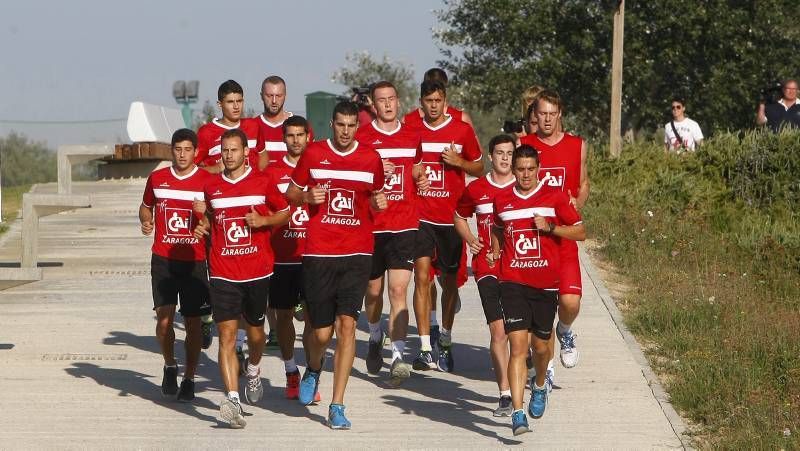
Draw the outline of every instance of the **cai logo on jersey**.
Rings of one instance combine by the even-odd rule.
[[[553,187],[559,188],[563,191],[564,187],[565,175],[565,168],[561,167],[555,167],[553,168],[540,168],[538,175],[540,180],[546,180],[546,185]]]
[[[353,191],[339,188],[333,188],[328,190],[328,215],[332,216],[353,217],[355,216],[354,209],[355,192]]]
[[[541,255],[538,230],[529,229],[513,230],[512,233],[512,239],[514,244],[515,254],[515,259],[538,259]]]
[[[238,217],[234,218],[223,218],[223,224],[226,246],[229,247],[233,247],[250,246],[251,242],[251,236],[249,228],[244,217]]]
[[[401,165],[395,165],[393,173],[385,180],[384,189],[385,193],[403,193],[403,168],[405,168]]]
[[[307,211],[303,206],[297,207],[295,211],[291,215],[289,224],[289,229],[296,230],[305,230],[305,226],[307,221],[309,220],[309,216]]]
[[[430,189],[439,190],[444,189],[444,169],[442,163],[424,163],[425,167],[425,172],[428,179],[430,183]]]
[[[166,236],[179,236],[188,237],[193,236],[191,224],[192,211],[189,209],[165,208]]]

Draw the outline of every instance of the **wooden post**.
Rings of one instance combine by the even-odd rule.
[[[611,102],[611,106],[610,113],[611,117],[610,132],[610,152],[612,157],[615,158],[621,154],[622,145],[621,128],[621,109],[622,91],[623,57],[624,15],[624,0],[620,0],[618,8],[613,17],[613,38],[612,61]]]

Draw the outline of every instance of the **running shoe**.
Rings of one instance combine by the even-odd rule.
[[[390,373],[390,383],[395,386],[397,386],[410,377],[411,366],[407,363],[401,358],[396,358],[392,363]]]
[[[304,322],[305,316],[305,308],[303,303],[298,303],[294,308],[294,318],[299,322]]]
[[[299,370],[290,373],[286,373],[286,380],[285,397],[288,399],[298,399],[299,394],[300,374]]]
[[[235,429],[240,429],[246,427],[246,422],[244,418],[244,413],[238,398],[231,399],[226,397],[222,402],[220,406],[220,418],[232,428]]]
[[[331,429],[342,429],[346,430],[351,428],[351,422],[346,418],[345,413],[345,406],[341,404],[330,404],[329,409],[327,423]]]
[[[553,389],[554,383],[554,368],[552,367],[548,367],[545,377],[545,385],[547,388],[548,393],[551,393]]]
[[[177,396],[177,400],[183,402],[191,402],[195,397],[195,391],[194,393],[195,383],[191,380],[185,379],[181,382],[179,391]]]
[[[260,376],[260,368],[258,372],[255,376],[247,376],[247,384],[245,387],[245,398],[247,399],[248,403],[252,405],[258,402],[263,396],[264,391]]]
[[[366,364],[368,373],[373,374],[378,374],[383,364],[382,352],[384,340],[383,333],[380,340],[376,342],[371,339],[368,342],[368,353],[366,357]]]
[[[274,331],[269,331],[265,345],[265,350],[274,350],[279,348],[279,345],[276,334]]]
[[[177,381],[177,366],[173,367],[163,366],[163,375],[161,387],[162,395],[167,396],[175,396],[178,392],[179,389]]]
[[[566,368],[572,368],[577,365],[579,357],[579,353],[575,343],[575,338],[578,336],[570,330],[563,334],[563,335],[556,333],[558,339],[560,343],[560,358],[562,365]]]
[[[513,435],[517,436],[530,431],[526,415],[522,410],[518,410],[512,414],[512,429]]]
[[[435,325],[430,327],[429,336],[430,334],[430,341],[433,347],[438,346],[440,335],[440,329],[438,325]]]
[[[438,356],[437,365],[439,370],[443,372],[447,372],[452,373],[454,369],[454,363],[451,346],[445,346],[440,343],[440,351]]]
[[[513,411],[512,400],[510,396],[501,396],[499,400],[498,406],[493,412],[493,416],[498,417],[506,417],[511,415]]]
[[[425,371],[437,368],[433,358],[431,351],[420,351],[419,355],[413,362],[413,369],[419,371]]]
[[[246,373],[246,371],[248,360],[241,347],[236,347],[236,353],[237,359],[239,363],[239,375],[243,377]]]
[[[320,373],[312,370],[306,369],[301,381],[300,381],[298,397],[299,402],[304,405],[308,405],[315,401],[315,396],[318,392]]]
[[[531,383],[532,388],[531,392],[531,396],[528,409],[531,416],[538,419],[542,417],[546,408],[548,400],[548,389],[546,386],[542,388],[535,388],[535,383]]]
[[[202,341],[202,349],[208,349],[211,345],[213,341],[214,327],[214,323],[212,317],[209,315],[202,317],[201,323]]]

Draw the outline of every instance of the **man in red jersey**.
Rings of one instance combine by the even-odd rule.
[[[500,289],[497,277],[497,268],[489,267],[485,257],[490,247],[490,232],[493,221],[493,200],[498,193],[511,187],[515,181],[511,168],[512,156],[515,146],[515,140],[513,136],[503,134],[493,137],[489,143],[489,155],[492,165],[491,171],[483,177],[473,180],[466,188],[459,201],[454,220],[456,230],[469,247],[473,255],[472,262],[473,275],[476,281],[485,316],[490,332],[490,350],[497,384],[500,392],[498,408],[494,410],[494,416],[511,416],[511,394],[507,374],[509,355],[508,340],[504,330],[503,313],[500,303]],[[473,234],[466,221],[476,214],[477,236]]]
[[[293,310],[303,301],[303,277],[302,256],[305,246],[307,223],[309,219],[308,210],[304,204],[293,208],[288,224],[275,229],[271,236],[271,241],[275,256],[275,270],[270,283],[269,298],[269,309],[276,311],[276,321],[277,339],[287,378],[285,396],[289,399],[297,399],[299,392],[300,374],[294,358],[294,346],[296,335],[293,319]],[[308,122],[301,116],[290,116],[283,123],[283,132],[287,153],[278,161],[269,165],[265,171],[275,181],[280,192],[285,194],[291,182],[291,175],[300,157],[308,144],[309,135]],[[306,325],[303,334],[303,344],[307,342],[307,336],[312,329]]]
[[[491,239],[491,251],[487,256],[487,261],[491,267],[499,260],[500,297],[506,331],[511,347],[508,374],[512,398],[512,432],[516,435],[529,431],[526,415],[522,409],[526,374],[525,361],[527,356],[529,331],[533,332],[534,364],[537,371],[535,379],[531,383],[531,398],[527,412],[534,418],[541,418],[547,406],[549,388],[545,376],[549,355],[548,345],[556,312],[560,272],[560,242],[564,240],[585,240],[585,230],[579,215],[565,193],[537,178],[539,167],[537,150],[522,144],[513,154],[513,171],[516,181],[514,187],[496,194],[493,204],[494,223]]]
[[[349,429],[351,425],[345,415],[344,394],[355,356],[355,327],[369,279],[373,248],[371,208],[380,211],[387,207],[386,198],[382,191],[384,184],[384,171],[379,155],[373,148],[356,141],[358,106],[346,100],[335,105],[332,119],[333,139],[314,142],[307,147],[292,174],[292,182],[287,191],[287,196],[294,205],[308,204],[310,218],[308,223],[306,244],[303,256],[304,286],[307,306],[306,319],[314,329],[307,343],[307,369],[300,383],[299,400],[304,405],[311,404],[317,391],[325,350],[336,330],[337,342],[334,357],[334,375],[333,394],[327,421],[332,429]]]
[[[407,113],[403,118],[403,123],[411,127],[416,128],[421,127],[424,115],[422,108],[417,108]],[[423,81],[440,81],[446,88],[448,83],[448,78],[446,72],[439,68],[431,68],[423,75]],[[448,104],[445,109],[445,113],[451,116],[455,119],[473,125],[470,117],[468,113]]]
[[[521,143],[530,145],[537,150],[541,162],[538,179],[543,180],[567,194],[572,205],[580,211],[589,197],[589,182],[586,164],[587,144],[582,138],[562,131],[560,126],[562,111],[562,101],[555,91],[543,90],[534,102],[534,111],[538,125],[536,133],[521,138]],[[560,343],[560,359],[564,367],[571,368],[577,364],[579,355],[575,342],[576,334],[570,329],[579,312],[582,289],[580,267],[577,244],[573,241],[564,241],[561,258],[561,273],[559,291],[558,323],[556,327],[556,335]],[[551,339],[551,357],[554,352],[554,340]]]
[[[399,103],[396,88],[389,81],[380,81],[372,86],[370,95],[377,114],[376,119],[361,126],[356,133],[357,141],[375,148],[381,156],[387,178],[383,188],[389,202],[387,210],[374,215],[374,232],[375,246],[369,283],[365,299],[370,335],[366,364],[369,373],[378,374],[383,362],[381,354],[384,336],[380,324],[383,302],[384,274],[388,272],[387,282],[390,307],[388,330],[392,345],[392,357],[390,375],[392,383],[397,385],[410,376],[411,366],[403,360],[408,324],[407,290],[412,274],[416,233],[419,221],[416,205],[416,190],[427,191],[427,179],[423,169],[419,164],[422,158],[419,134],[398,121]]]
[[[238,384],[239,362],[234,349],[239,320],[244,319],[248,340],[247,384],[244,397],[253,405],[263,396],[259,365],[265,341],[264,325],[270,278],[272,274],[274,258],[270,242],[270,229],[287,223],[289,216],[289,206],[270,177],[245,164],[248,154],[247,137],[241,129],[231,129],[222,134],[221,141],[221,154],[225,170],[206,184],[204,191],[206,203],[195,203],[195,211],[204,214],[208,204],[213,220],[212,224],[204,215],[201,224],[195,231],[195,237],[211,231],[210,274],[210,291],[213,314],[219,333],[219,363],[226,396],[220,407],[220,417],[233,428],[242,428],[246,425],[239,399]]]
[[[155,231],[151,261],[152,292],[157,321],[156,333],[164,360],[162,394],[166,396],[177,395],[179,401],[189,402],[194,399],[194,377],[201,350],[202,335],[200,316],[210,314],[206,260],[205,240],[195,238],[192,234],[196,220],[191,210],[194,199],[204,199],[203,187],[211,176],[193,163],[196,153],[197,135],[189,129],[179,129],[172,135],[173,166],[154,171],[148,178],[139,212],[142,233],[149,236]],[[178,297],[180,297],[180,312],[184,319],[186,334],[185,342],[186,362],[183,379],[179,388],[177,382],[178,367],[174,354],[175,335],[173,324]]]
[[[451,333],[455,312],[457,293],[457,274],[462,253],[463,242],[454,229],[453,218],[457,202],[464,190],[466,173],[477,177],[483,173],[482,155],[474,132],[471,126],[444,113],[446,105],[446,89],[440,81],[424,81],[421,85],[420,101],[425,117],[419,130],[423,155],[422,164],[429,182],[429,190],[418,193],[418,210],[421,218],[415,246],[415,280],[414,307],[421,344],[420,353],[413,363],[414,369],[422,371],[439,367],[440,371],[453,372],[453,359],[451,348]],[[430,267],[433,255],[436,255],[436,264],[443,274],[443,306],[441,334],[438,341],[439,353],[438,362],[434,362],[430,337],[431,286]]]
[[[233,80],[227,80],[218,87],[218,100],[217,104],[221,111],[222,119],[214,118],[209,122],[201,126],[198,131],[198,150],[195,163],[212,173],[220,173],[225,168],[221,161],[221,154],[220,147],[222,134],[227,130],[241,128],[247,137],[247,148],[256,149],[258,133],[258,125],[255,119],[249,118],[242,118],[244,107],[243,90],[240,84]],[[258,157],[256,152],[252,152],[247,162],[251,167],[257,167]]]
[[[261,86],[261,97],[264,107],[264,112],[255,119],[259,126],[257,147],[258,151],[258,166],[261,171],[270,164],[280,162],[287,151],[287,146],[284,140],[283,122],[294,114],[285,110],[284,106],[286,98],[286,83],[280,76],[272,75],[265,78]],[[313,142],[313,131],[308,124],[307,142]]]

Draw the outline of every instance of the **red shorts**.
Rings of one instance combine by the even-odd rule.
[[[457,287],[460,288],[465,284],[468,279],[467,268],[467,258],[468,250],[466,242],[464,242],[462,253],[457,274]],[[436,267],[432,263],[430,271],[430,280],[434,280],[435,277],[441,275],[441,271],[435,268]]]
[[[577,243],[571,240],[564,240],[561,245],[560,260],[560,273],[559,294],[569,294],[582,295],[582,285]]]

